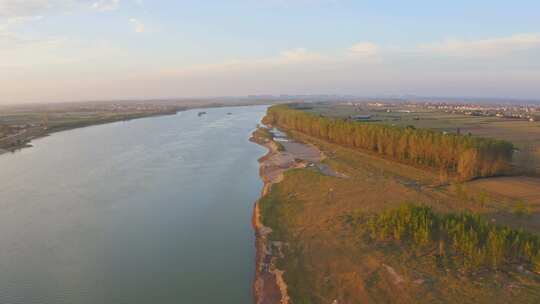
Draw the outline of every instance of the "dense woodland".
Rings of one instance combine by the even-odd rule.
[[[521,231],[497,226],[489,223],[478,215],[465,213],[437,215],[428,207],[415,206],[408,204],[394,210],[385,211],[371,219],[368,223],[371,238],[380,241],[407,241],[406,244],[421,247],[434,247],[435,256],[440,265],[446,267],[454,265],[468,272],[473,272],[484,269],[498,270],[511,264],[524,265],[536,272],[540,272],[540,237]]]
[[[287,129],[291,129],[345,146],[372,151],[401,162],[438,168],[442,171],[457,175],[463,180],[504,174],[509,170],[514,148],[512,144],[506,141],[453,134],[449,134],[427,129],[405,128],[325,117],[296,109],[290,105],[277,105],[269,108],[263,122]]]

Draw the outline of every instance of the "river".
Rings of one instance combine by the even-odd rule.
[[[180,112],[176,115],[146,118],[89,127],[56,133],[32,142],[33,147],[0,156],[0,303],[48,304],[97,303],[252,303],[252,285],[255,255],[254,238],[251,222],[252,207],[262,188],[257,161],[266,151],[247,139],[266,111],[264,106],[204,109],[206,115],[198,116],[199,109]]]

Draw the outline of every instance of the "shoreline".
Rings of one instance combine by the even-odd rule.
[[[273,180],[269,175],[264,172],[266,161],[280,153],[277,146],[274,141],[258,137],[253,135],[249,140],[266,148],[268,152],[258,160],[259,164],[259,174],[264,183],[260,198],[254,204],[252,219],[252,224],[255,231],[256,263],[256,268],[255,279],[253,283],[254,301],[257,304],[271,304],[278,303],[285,304],[289,303],[287,292],[287,287],[282,276],[284,273],[275,267],[275,261],[276,257],[271,253],[271,245],[268,239],[268,235],[272,232],[271,228],[264,226],[260,209],[260,200],[268,194],[272,185],[282,179],[282,173],[279,173]],[[289,168],[281,168],[284,171]]]
[[[256,271],[253,285],[254,295],[254,303],[259,304],[290,304],[287,285],[283,277],[284,271],[277,268],[276,263],[278,258],[284,258],[282,247],[287,245],[280,241],[269,241],[269,236],[272,231],[270,227],[264,226],[260,206],[261,200],[268,195],[273,185],[283,181],[284,172],[290,169],[303,168],[314,164],[323,174],[332,175],[336,174],[331,170],[325,170],[319,166],[321,161],[326,157],[314,146],[293,141],[279,142],[259,136],[254,132],[249,140],[266,148],[268,152],[258,160],[259,164],[259,174],[264,184],[260,197],[254,204],[252,219],[252,224],[255,231],[256,241]]]

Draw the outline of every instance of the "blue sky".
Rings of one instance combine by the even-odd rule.
[[[133,98],[160,98],[263,94],[316,94],[323,93],[363,95],[412,94],[431,96],[459,96],[540,98],[540,1],[416,1],[278,0],[201,0],[197,1],[131,0],[0,0],[0,103]]]

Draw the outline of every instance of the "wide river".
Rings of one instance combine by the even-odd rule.
[[[0,303],[48,304],[123,303],[252,303],[252,282],[254,275],[254,235],[251,225],[252,207],[263,186],[258,176],[258,160],[265,150],[247,140],[264,114],[266,106],[205,109],[209,114],[199,117],[195,109],[174,115],[139,119],[60,132],[31,142],[35,146],[13,153],[0,155]]]

